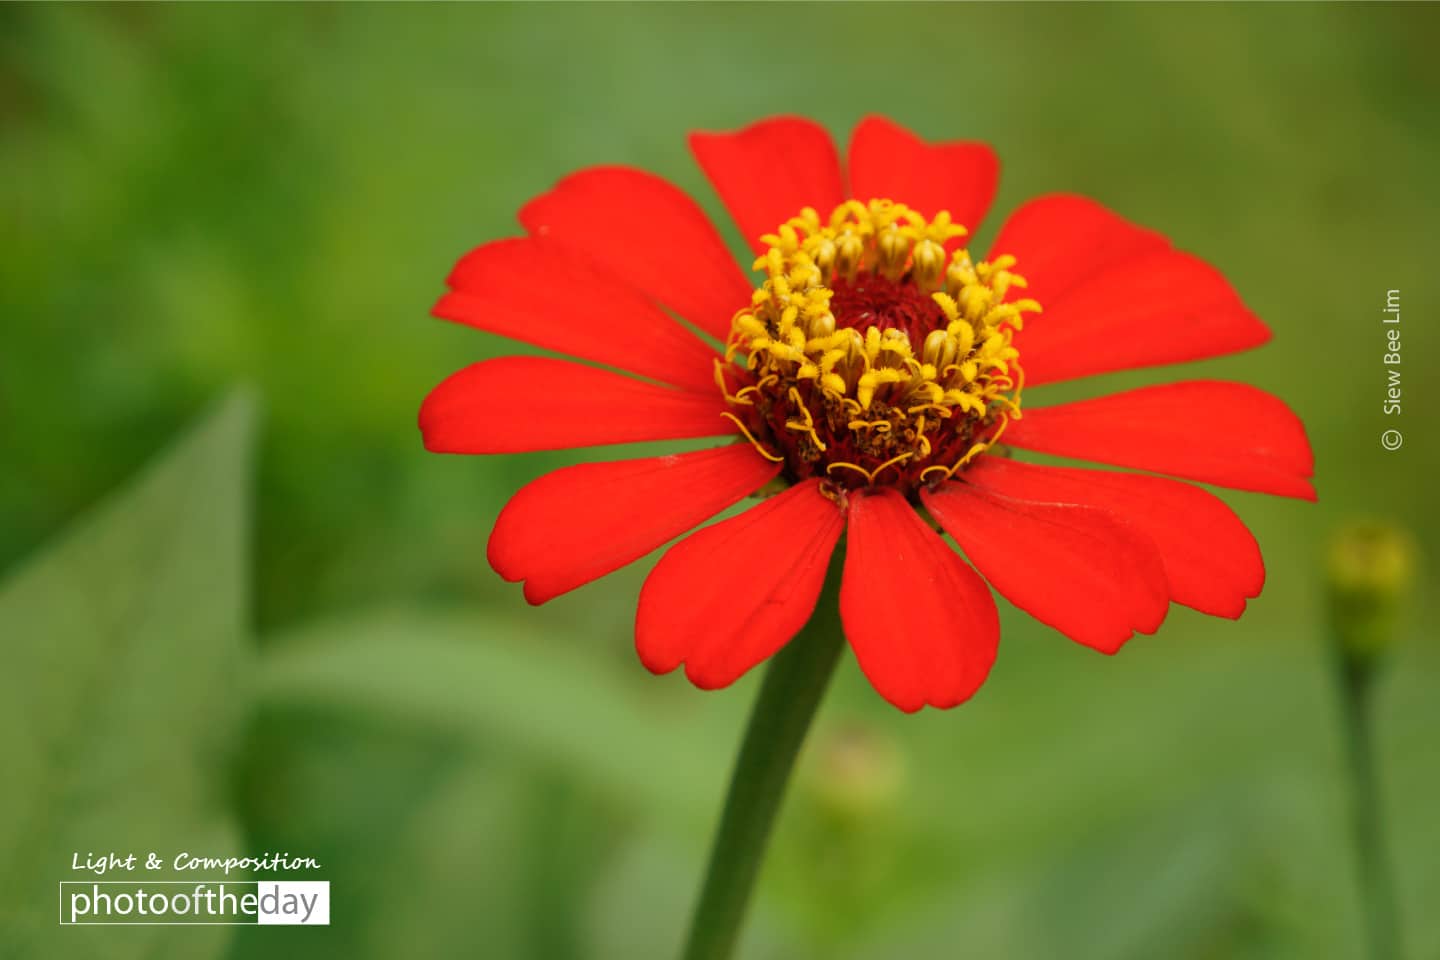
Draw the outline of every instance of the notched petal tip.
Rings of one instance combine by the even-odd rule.
[[[1235,619],[1246,609],[1246,601],[1259,595],[1265,583],[1265,566],[1257,540],[1232,509],[1212,493],[1191,484],[1150,475],[1075,467],[1045,466],[1004,458],[981,458],[963,477],[969,486],[1023,500],[1085,506],[1103,511],[1147,537],[1160,554],[1171,600],[1209,615]]]
[[[531,235],[582,253],[588,260],[722,341],[738,305],[746,303],[751,287],[714,226],[694,199],[669,181],[639,169],[621,166],[600,166],[578,171],[559,181],[552,190],[531,200],[519,211],[520,222]]]
[[[670,549],[655,567],[642,588],[636,614],[636,648],[642,662],[652,673],[667,673],[684,663],[689,681],[704,690],[727,686],[785,645],[813,614],[831,556],[844,524],[835,503],[821,494],[818,481],[810,480],[769,498],[742,514],[700,530]]]
[[[989,145],[978,141],[950,141],[928,142],[888,118],[871,114],[862,119],[852,133],[848,153],[851,194],[862,198],[883,197],[899,201],[921,211],[949,210],[955,222],[964,225],[973,234],[981,224],[996,193],[1000,169],[999,157]]]
[[[734,445],[690,453],[626,461],[582,464],[548,473],[522,488],[500,512],[486,550],[491,566],[507,581],[525,581],[524,596],[535,606],[601,577],[641,557],[725,509],[766,484],[778,471],[745,446]]]
[[[1021,609],[1075,641],[1106,654],[1114,654],[1137,633],[1154,634],[1168,613],[1170,588],[1161,556],[1151,540],[1125,521],[1101,509],[1085,505],[1023,499],[971,483],[955,482],[922,493],[922,501],[996,590]]]
[[[457,371],[434,388],[421,405],[420,422],[428,450],[470,454],[516,453],[645,441],[733,435],[733,427],[720,415],[725,403],[719,395],[665,387],[571,361],[535,356],[506,356],[483,361]]]
[[[1018,448],[1160,473],[1242,490],[1313,500],[1313,453],[1302,420],[1281,399],[1249,384],[1218,380],[1191,380],[1144,387],[1049,407],[1027,407],[1023,418],[1012,422],[1004,441]],[[1229,414],[1238,420],[1233,429],[1216,429],[1216,413]]]
[[[999,616],[988,587],[918,514],[897,491],[880,487],[849,496],[848,543],[840,599],[842,620],[847,637],[865,675],[884,698],[907,713],[928,705],[947,710],[966,701],[981,688],[996,659],[999,639]]]
[[[694,132],[687,138],[693,155],[746,239],[758,254],[767,246],[759,238],[809,207],[828,211],[844,200],[844,184],[838,152],[827,130],[817,122],[797,116],[787,115],[765,118],[733,132]]]

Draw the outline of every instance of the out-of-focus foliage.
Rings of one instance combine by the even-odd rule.
[[[54,543],[0,589],[0,635],[6,640],[6,669],[0,673],[0,743],[9,785],[0,799],[1,935],[8,956],[43,958],[66,955],[123,958],[223,956],[230,928],[202,929],[183,947],[159,927],[133,928],[116,937],[108,928],[59,928],[56,924],[56,882],[63,880],[93,881],[99,876],[71,872],[72,860],[164,850],[167,863],[179,851],[225,851],[243,843],[229,792],[245,711],[242,679],[247,660],[242,642],[248,597],[246,563],[253,404],[237,398],[117,497]],[[183,873],[142,871],[147,880],[183,878]]]
[[[635,163],[671,178],[721,213],[685,150],[684,133],[787,111],[814,115],[841,136],[863,112],[882,111],[930,136],[987,139],[1001,151],[1006,175],[982,247],[1007,209],[1046,190],[1085,191],[1219,265],[1276,334],[1265,349],[1184,372],[1261,382],[1303,414],[1317,450],[1319,505],[1227,494],[1259,536],[1271,571],[1265,593],[1237,624],[1175,611],[1159,635],[1102,659],[1007,609],[1001,659],[983,695],[962,710],[902,718],[844,665],[816,734],[862,728],[902,759],[894,805],[859,823],[831,818],[809,763],[783,816],[748,937],[749,958],[990,956],[1012,958],[1355,958],[1360,949],[1334,704],[1323,648],[1320,545],[1337,521],[1371,513],[1399,520],[1422,545],[1420,604],[1403,626],[1378,705],[1385,808],[1410,957],[1440,953],[1439,697],[1440,654],[1415,626],[1434,614],[1423,555],[1440,519],[1420,480],[1439,467],[1426,368],[1435,356],[1433,237],[1440,142],[1430,44],[1440,16],[1423,6],[886,6],[7,6],[0,16],[0,549],[7,814],[0,830],[3,947],[29,955],[200,956],[225,944],[201,931],[54,931],[53,892],[74,847],[126,846],[157,822],[157,848],[191,841],[317,857],[335,892],[328,930],[242,929],[228,956],[661,958],[681,932],[754,679],[715,695],[645,674],[631,652],[633,602],[646,562],[535,611],[485,567],[484,540],[503,499],[525,480],[581,454],[452,459],[422,454],[413,420],[421,396],[447,372],[509,346],[424,316],[452,261],[470,245],[514,232],[514,209],[568,171],[593,162]],[[239,550],[249,468],[239,408],[211,422],[118,498],[74,525],[240,379],[254,383],[263,404],[250,570]],[[1390,288],[1402,290],[1408,392],[1399,422],[1381,416],[1381,307]],[[1035,404],[1171,377],[1151,370],[1026,395]],[[1244,431],[1245,410],[1215,410],[1215,430]],[[88,621],[81,612],[101,602],[136,614]],[[1385,426],[1406,431],[1400,452],[1379,449]]]

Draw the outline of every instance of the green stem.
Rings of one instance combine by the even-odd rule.
[[[727,960],[733,953],[771,830],[796,759],[844,645],[838,614],[838,588],[844,548],[836,551],[814,614],[798,635],[772,658],[754,706],[735,767],[684,953],[684,960]]]
[[[1385,852],[1374,745],[1372,688],[1374,676],[1373,664],[1363,659],[1341,655],[1342,710],[1352,793],[1352,822],[1371,960],[1395,960],[1399,955],[1398,918],[1395,897]]]

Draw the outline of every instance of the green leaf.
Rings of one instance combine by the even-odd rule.
[[[102,879],[72,869],[72,857],[155,853],[168,864],[180,852],[214,856],[239,855],[238,833],[228,797],[228,770],[235,751],[241,710],[248,512],[247,488],[254,404],[236,396],[113,499],[102,505],[0,586],[0,632],[9,662],[0,679],[0,756],[4,756],[8,786],[0,797],[0,937],[13,957],[200,958],[218,955],[229,938],[229,928],[62,928],[57,925],[58,881]],[[164,879],[171,871],[108,873],[103,879]]]
[[[705,864],[702,855],[682,853],[655,832],[641,832],[622,846],[594,887],[584,915],[586,960],[634,960],[638,958],[672,958],[680,954]],[[764,899],[757,899],[740,933],[736,957],[748,960],[795,960],[805,956],[788,937],[787,916]]]
[[[1239,815],[1244,796],[1238,792],[1213,796],[1124,826],[1095,832],[1025,866],[1001,867],[960,887],[940,892],[928,908],[902,915],[865,945],[846,955],[855,960],[877,960],[894,956],[946,956],[957,942],[966,944],[967,955],[1020,959],[1065,957],[1069,960],[1139,960],[1150,957],[1196,958],[1223,944],[1226,956],[1240,956],[1255,935],[1251,916],[1241,906],[1239,879],[1249,864],[1237,838],[1225,831]]]
[[[347,712],[368,712],[502,750],[525,760],[568,771],[615,800],[687,826],[705,826],[718,801],[732,757],[729,746],[719,757],[707,748],[716,743],[731,744],[749,697],[736,691],[708,698],[687,688],[682,702],[664,697],[659,682],[633,667],[634,684],[623,671],[536,632],[523,622],[486,615],[395,613],[360,616],[324,623],[268,644],[258,675],[262,710],[322,706]]]
[[[443,747],[423,731],[406,730],[382,717],[323,715],[304,710],[270,710],[252,728],[242,778],[247,835],[257,849],[302,851],[322,863],[325,877],[333,878],[331,927],[242,927],[229,958],[377,960],[397,956],[453,956],[463,943],[483,942],[496,956],[524,958],[525,899],[531,892],[515,879],[530,852],[522,828],[538,806],[519,778],[468,751]]]

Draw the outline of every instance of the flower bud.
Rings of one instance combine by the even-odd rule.
[[[894,741],[872,729],[855,723],[825,731],[815,741],[809,780],[810,792],[819,810],[837,823],[857,825],[883,815],[894,804],[904,785],[903,757]]]
[[[1385,523],[1366,522],[1352,524],[1338,531],[1330,541],[1326,565],[1328,598],[1332,628],[1343,655],[1354,662],[1370,662],[1383,655],[1393,641],[1397,616],[1409,592],[1414,577],[1415,549],[1413,540],[1406,530]]]

